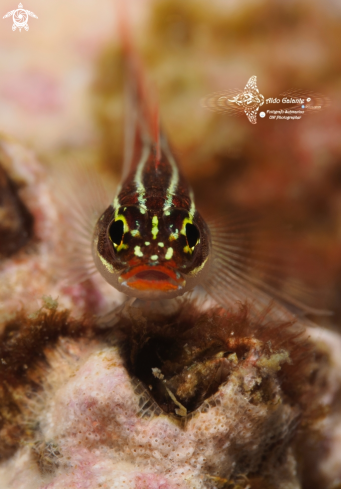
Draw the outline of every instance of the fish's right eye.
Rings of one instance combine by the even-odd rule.
[[[112,223],[109,228],[108,233],[109,231],[109,236],[115,248],[119,246],[122,242],[124,233],[124,225],[123,221],[120,219],[113,222]]]
[[[190,223],[186,223],[186,236],[188,247],[193,250],[199,239],[200,235],[198,228],[194,225]]]

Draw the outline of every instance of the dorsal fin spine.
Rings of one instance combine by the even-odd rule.
[[[132,166],[135,166],[137,160],[142,151],[141,148],[144,144],[149,144],[155,149],[155,165],[158,166],[161,156],[159,109],[157,101],[151,97],[151,92],[155,93],[147,85],[139,56],[133,46],[132,38],[128,23],[127,16],[126,7],[123,2],[119,2],[119,21],[118,26],[124,57],[126,61],[127,81],[128,88],[126,97],[130,99],[126,105],[126,111],[132,113],[127,113],[126,117],[127,121],[127,126],[134,125],[134,129],[130,128],[126,128],[125,155],[125,163],[124,174],[127,175]]]

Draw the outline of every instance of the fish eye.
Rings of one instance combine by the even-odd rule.
[[[192,249],[197,243],[200,235],[198,229],[194,224],[188,223],[186,225],[186,236],[188,247]]]
[[[122,242],[124,233],[124,225],[123,220],[119,219],[117,220],[112,222],[108,230],[109,236],[111,240],[114,245],[114,247],[118,247]]]

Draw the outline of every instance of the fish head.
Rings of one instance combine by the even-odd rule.
[[[197,211],[193,217],[185,208],[171,208],[164,210],[163,206],[156,206],[151,210],[144,209],[137,205],[128,205],[115,208],[111,206],[102,214],[96,225],[93,242],[93,257],[98,270],[108,283],[127,295],[143,299],[172,298],[181,295],[190,290],[198,284],[205,273],[210,255],[210,239],[208,227]]]

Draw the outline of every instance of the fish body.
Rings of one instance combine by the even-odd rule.
[[[129,57],[127,70],[130,74],[129,87],[129,101],[127,105],[131,107],[127,132],[130,136],[125,145],[130,156],[125,158],[124,178],[110,204],[98,220],[94,231],[92,252],[96,267],[105,279],[112,285],[125,294],[144,299],[170,298],[180,295],[193,288],[198,282],[199,277],[203,278],[209,263],[211,242],[208,227],[195,206],[193,192],[181,172],[164,134],[160,130],[158,120],[158,110],[150,100],[141,71],[136,62]]]
[[[104,278],[113,286],[128,295],[148,299],[175,297],[193,288],[197,283],[199,276],[204,275],[210,252],[210,238],[207,225],[195,208],[192,191],[182,175],[165,139],[161,136],[160,153],[158,157],[155,143],[148,140],[139,145],[139,154],[113,201],[98,220],[94,233],[93,246],[93,255],[96,266]]]

